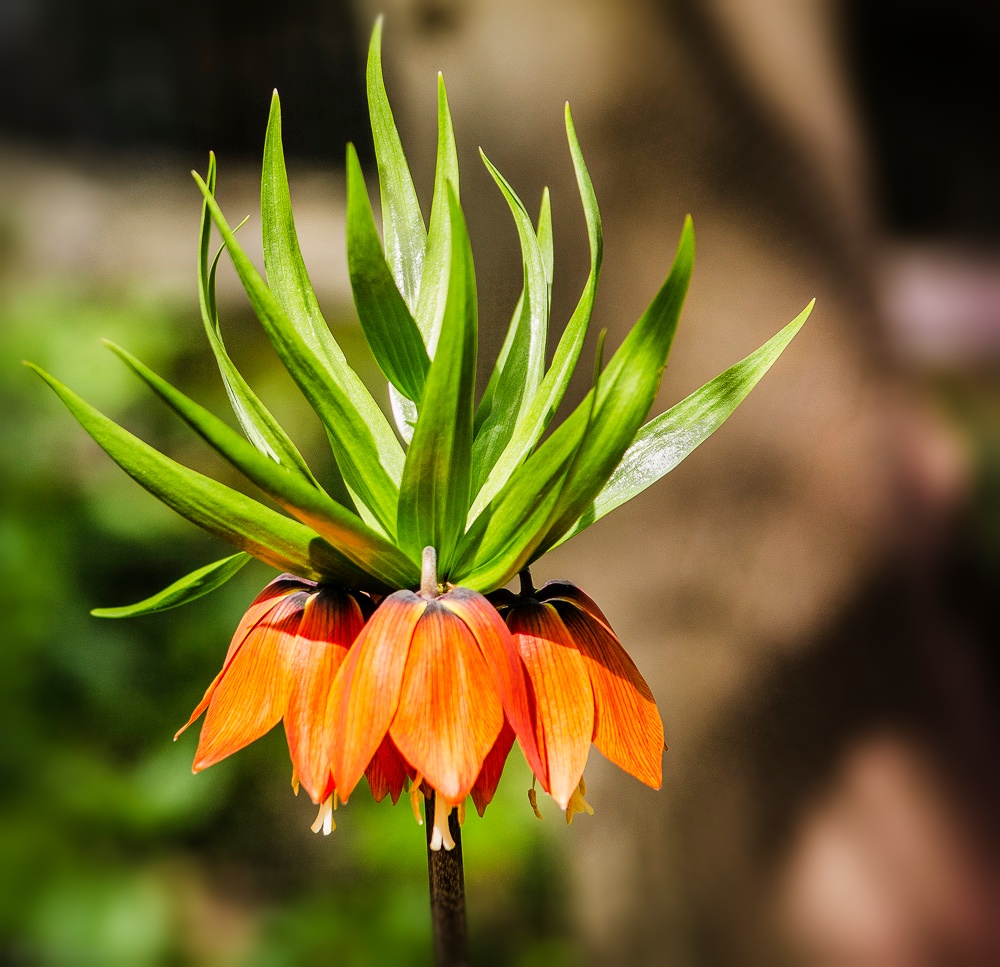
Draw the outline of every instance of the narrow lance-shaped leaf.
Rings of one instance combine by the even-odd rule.
[[[502,345],[495,362],[494,367],[475,414],[474,431],[477,435],[481,426],[490,413],[498,379],[504,368],[515,337],[521,330],[518,325],[523,309],[525,295],[523,286]],[[553,262],[554,258],[549,191],[544,188],[536,235],[543,262],[546,280],[548,313],[551,314],[551,301]]]
[[[538,546],[535,556],[540,556],[570,528],[608,480],[654,403],[673,340],[693,269],[694,237],[692,222],[689,216],[685,221],[674,262],[666,281],[610,362],[602,379],[596,403],[592,429],[567,479],[548,533]]]
[[[477,431],[473,451],[473,489],[477,492],[510,439],[519,418],[536,394],[545,371],[545,348],[549,309],[549,290],[543,255],[529,216],[520,200],[500,173],[481,151],[484,162],[507,201],[515,220],[522,252],[524,285],[520,301],[520,315],[513,321],[511,336],[505,343],[486,394],[480,406],[488,406],[488,412]]]
[[[516,471],[490,507],[468,531],[463,542],[461,581],[479,590],[481,580],[492,586],[516,561],[523,565],[538,557],[578,518],[581,509],[595,496],[614,469],[652,405],[668,353],[690,274],[693,257],[693,233],[688,219],[669,278],[610,361],[597,386],[562,423]],[[545,513],[540,512],[543,491],[547,500]]]
[[[551,297],[553,281],[554,257],[554,243],[553,238],[551,205],[549,189],[545,187],[543,192],[536,233],[543,262],[547,286],[549,310],[551,313]]]
[[[357,572],[354,578],[355,586],[379,590],[389,587],[407,586],[417,581],[417,568],[397,548],[367,526],[359,517],[260,454],[213,414],[188,398],[120,347],[106,341],[107,345],[169,406],[216,450],[269,496],[328,541],[353,564]]]
[[[643,491],[673,469],[723,424],[778,358],[809,316],[814,306],[814,299],[795,319],[757,350],[642,427],[608,482],[576,523],[556,544],[564,542]]]
[[[389,269],[381,247],[361,167],[353,145],[349,143],[347,151],[347,250],[349,273],[357,311],[368,343],[376,360],[385,376],[398,391],[411,400],[419,401],[430,362],[419,331]]]
[[[245,256],[236,267],[260,318],[280,354],[287,368],[291,362],[296,371],[291,372],[303,390],[304,362],[288,352],[297,343],[311,350],[311,367],[320,378],[320,383],[334,388],[337,399],[332,401],[336,412],[330,414],[326,397],[320,386],[311,386],[311,391],[320,390],[320,407],[315,396],[305,394],[328,428],[336,461],[358,510],[370,525],[384,529],[389,536],[394,533],[394,519],[387,515],[388,505],[394,504],[404,456],[392,429],[364,384],[350,366],[324,320],[301,255],[292,212],[282,144],[280,104],[276,91],[272,101],[266,137],[261,190],[264,260],[273,297],[283,314],[277,318],[265,303],[257,306],[262,293],[254,293],[256,270],[248,275],[246,269],[253,266]],[[285,329],[298,337],[290,345]],[[356,430],[342,424],[345,419],[358,425]],[[222,231],[235,264],[238,260]]]
[[[217,362],[224,385],[235,414],[248,439],[260,451],[314,485],[319,486],[300,453],[236,368],[226,350],[221,333],[216,300],[216,272],[221,248],[209,268],[210,231],[212,222],[207,203],[203,202],[200,241],[199,282],[199,302],[206,335]],[[214,153],[210,153],[207,183],[209,190],[214,193],[216,181],[216,161]]]
[[[438,129],[434,192],[419,289],[419,295],[415,306],[410,303],[430,359],[434,358],[448,295],[448,281],[451,256],[448,195],[451,189],[460,198],[458,159],[454,133],[443,76],[438,74]],[[417,417],[417,403],[401,395],[390,385],[390,400],[398,428],[407,442],[411,441]]]
[[[590,272],[578,304],[558,343],[551,365],[532,401],[520,418],[510,440],[474,499],[468,518],[469,524],[487,507],[536,445],[563,398],[583,346],[592,313],[600,273],[603,251],[603,241],[600,215],[592,183],[583,158],[568,104],[565,110],[567,136],[587,224],[591,259]]]
[[[27,364],[53,389],[77,420],[101,448],[133,479],[169,507],[204,530],[276,568],[314,580],[326,579],[348,583],[356,577],[357,569],[311,529],[214,480],[180,465],[113,422],[56,379],[33,364]]]
[[[455,193],[450,191],[451,265],[448,286],[448,298],[437,352],[428,375],[421,404],[420,414],[404,468],[399,507],[399,540],[411,556],[419,554],[426,545],[437,549],[439,575],[446,580],[463,530],[470,499],[471,451],[477,327],[476,285],[471,248],[461,208]]]
[[[327,428],[339,467],[365,521],[392,536],[395,532],[395,514],[398,491],[397,481],[402,473],[403,453],[393,435],[390,447],[383,447],[377,422],[385,423],[380,411],[374,426],[363,418],[345,388],[312,354],[307,343],[292,325],[284,311],[237,240],[213,197],[198,174],[192,173],[204,196],[253,308],[283,363]]]
[[[384,83],[381,55],[381,45],[383,18],[379,15],[370,42],[366,74],[367,95],[377,164],[379,173],[385,255],[398,287],[411,311],[415,309],[419,290],[426,243],[426,232],[417,196],[389,103]]]
[[[591,431],[599,392],[605,332],[598,339],[593,387],[569,420],[563,422],[513,475],[509,483],[484,514],[477,518],[462,544],[462,553],[454,580],[471,589],[487,592],[503,586],[528,563],[558,510],[560,496],[586,444]]]
[[[176,608],[206,595],[229,581],[252,557],[247,553],[239,552],[198,569],[172,583],[161,591],[132,605],[91,609],[91,616],[105,618],[129,618]]]

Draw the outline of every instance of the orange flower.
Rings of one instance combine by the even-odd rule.
[[[663,727],[652,694],[596,603],[581,590],[568,582],[551,581],[537,591],[529,587],[519,597],[505,591],[493,596],[495,605],[503,614],[526,667],[534,694],[534,731],[542,765],[534,774],[566,813],[568,823],[576,811],[592,811],[584,799],[583,775],[591,742],[613,763],[655,789],[662,784]]]
[[[238,626],[222,668],[178,736],[207,709],[192,771],[203,770],[257,739],[283,719],[293,767],[293,783],[300,783],[315,802],[324,804],[318,822],[328,831],[333,827],[329,801],[334,789],[330,775],[329,752],[321,728],[331,684],[372,608],[370,600],[362,594],[284,574],[268,584],[251,605]],[[391,765],[379,761],[377,782]]]
[[[542,767],[531,723],[529,695],[524,664],[500,616],[483,596],[467,589],[454,588],[439,596],[403,590],[388,595],[355,641],[333,682],[327,706],[325,733],[337,792],[345,802],[379,750],[396,749],[406,762],[415,790],[424,787],[436,793],[432,848],[453,848],[446,820],[453,807],[460,806],[471,792],[481,813],[492,796],[515,733],[535,771]]]

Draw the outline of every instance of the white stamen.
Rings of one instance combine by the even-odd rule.
[[[449,824],[449,817],[453,807],[438,793],[435,797],[434,821],[430,845],[430,850],[439,851],[443,846],[446,851],[454,849],[456,845],[450,831]]]
[[[332,796],[324,800],[320,806],[318,816],[310,828],[315,833],[319,833],[321,829],[324,835],[329,835],[336,827],[334,822],[333,813],[335,807],[334,802],[334,797]]]

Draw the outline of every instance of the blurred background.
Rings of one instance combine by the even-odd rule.
[[[421,197],[428,203],[433,174],[435,71],[447,76],[481,291],[482,371],[491,365],[521,285],[516,235],[505,204],[475,154],[480,144],[532,209],[551,186],[556,233],[555,327],[565,324],[587,272],[586,237],[560,115],[569,98],[604,213],[606,261],[595,321],[616,344],[664,278],[685,212],[693,213],[700,251],[691,292],[657,408],[668,406],[750,351],[818,296],[811,322],[725,428],[659,485],[539,564],[535,579],[571,578],[600,601],[655,693],[668,734],[664,789],[653,793],[593,754],[586,775],[596,813],[567,827],[551,802],[539,824],[527,806],[528,770],[515,752],[485,821],[471,815],[464,834],[475,963],[892,966],[1000,964],[998,584],[1000,580],[1000,137],[991,79],[1000,51],[1000,12],[977,0],[383,0],[290,0],[278,5],[0,0],[0,408],[0,638],[0,964],[173,965],[428,964],[430,948],[423,838],[407,807],[352,800],[329,840],[311,835],[312,805],[292,797],[281,730],[196,778],[189,772],[196,734],[169,741],[218,668],[237,618],[270,573],[254,563],[216,594],[180,610],[117,624],[88,617],[89,608],[137,601],[224,551],[128,481],[19,361],[29,357],[185,464],[226,473],[98,343],[101,335],[119,342],[221,414],[227,405],[198,320],[195,267],[200,200],[187,172],[219,153],[219,197],[231,220],[251,215],[242,242],[259,254],[258,168],[271,88],[279,87],[299,238],[329,323],[360,370],[378,384],[353,314],[343,242],[343,146],[352,139],[373,169],[362,81],[367,38],[377,12],[386,12],[386,79]],[[271,353],[231,271],[220,276],[223,325],[238,363],[319,470],[329,467],[320,428]]]

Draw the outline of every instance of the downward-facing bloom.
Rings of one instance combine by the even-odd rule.
[[[317,804],[328,801],[333,791],[328,748],[322,732],[327,699],[337,673],[373,606],[365,595],[285,574],[268,584],[251,605],[238,626],[222,668],[178,736],[207,710],[192,769],[199,772],[248,745],[283,720],[295,779]]]
[[[436,794],[432,848],[453,847],[446,817],[471,794],[481,812],[492,797],[515,733],[534,769],[542,768],[530,719],[530,701],[523,662],[500,616],[481,594],[457,587],[437,597],[402,590],[388,595],[354,643],[332,685],[326,710],[326,740],[329,744],[334,784],[340,799],[347,800],[369,763],[382,750],[401,757],[414,787]],[[396,773],[397,794],[403,777]]]
[[[529,587],[520,597],[501,591],[493,600],[503,615],[528,672],[534,699],[534,733],[542,765],[534,773],[571,820],[575,811],[590,810],[584,797],[583,775],[591,742],[611,761],[654,789],[662,784],[663,727],[651,691],[622,646],[602,611],[588,595],[569,582],[551,581],[537,591]]]

